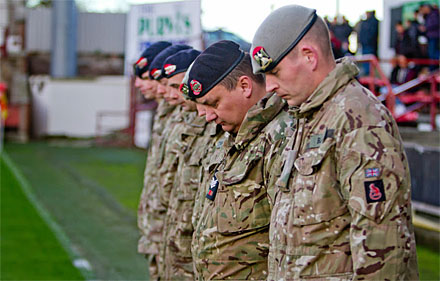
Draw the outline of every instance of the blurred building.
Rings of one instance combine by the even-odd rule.
[[[52,136],[91,137],[105,133],[102,128],[107,127],[107,131],[134,125],[136,117],[129,113],[138,102],[145,102],[140,95],[132,94],[130,71],[126,70],[128,32],[128,13],[91,13],[78,11],[74,0],[52,1],[41,1],[42,4],[34,8],[26,7],[26,0],[0,0],[0,38],[1,52],[0,82],[6,82],[10,113],[6,125],[9,137],[25,142],[30,137]],[[240,44],[244,50],[249,50],[250,44],[232,33],[221,30],[198,32],[202,49],[222,39],[233,40]],[[156,24],[158,16],[152,7],[156,5],[172,5],[172,2],[163,4],[139,5]],[[136,58],[140,54],[138,45],[135,54],[129,53]],[[113,97],[106,100],[102,92],[106,92]],[[107,88],[105,83],[110,83],[114,88]],[[176,14],[182,18],[182,9]],[[105,125],[106,121],[117,126]],[[114,78],[101,77],[110,75]]]
[[[225,31],[221,29],[217,29],[219,30],[209,31],[204,31],[203,34],[203,40],[205,48],[214,43],[221,40],[230,40],[238,43],[243,50],[249,52],[251,45],[251,44],[233,33]]]

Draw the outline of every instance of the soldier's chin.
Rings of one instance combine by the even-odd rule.
[[[142,93],[144,97],[144,98],[148,100],[148,99],[152,99],[155,98],[155,95],[150,93],[144,93],[146,92]]]
[[[223,131],[231,133],[236,133],[236,128],[233,126],[229,124],[220,124],[222,128]]]
[[[166,101],[171,105],[176,106],[177,106],[182,104],[182,101],[174,100],[175,99],[170,99]]]

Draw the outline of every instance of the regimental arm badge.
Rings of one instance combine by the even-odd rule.
[[[253,57],[258,64],[259,64],[263,71],[273,62],[272,58],[271,58],[262,46],[257,46],[253,51]]]
[[[190,84],[191,88],[192,92],[193,90],[194,95],[199,95],[201,93],[202,89],[202,85],[199,81],[195,80],[191,80]]]
[[[379,202],[386,201],[386,199],[383,181],[381,180],[378,180],[374,181],[366,181],[364,182],[364,186],[366,198],[367,203],[374,203]]]

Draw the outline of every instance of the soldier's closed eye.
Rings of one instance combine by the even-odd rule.
[[[218,100],[215,100],[211,102],[210,106],[214,108],[217,108],[218,104]]]
[[[267,73],[273,75],[277,75],[278,71],[278,68],[277,70],[276,68],[271,70]]]
[[[201,104],[211,107],[216,108],[218,104],[218,100],[206,100],[203,102],[201,102]]]
[[[171,87],[175,89],[179,89],[180,85],[180,84],[173,83],[169,85]]]

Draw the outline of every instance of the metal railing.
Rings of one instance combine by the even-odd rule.
[[[359,82],[365,86],[379,98],[379,100],[384,101],[386,106],[390,111],[397,122],[402,122],[414,119],[415,113],[424,107],[429,106],[430,116],[430,123],[433,130],[436,129],[436,124],[435,119],[437,112],[437,107],[440,102],[440,94],[437,86],[440,81],[440,71],[438,70],[412,80],[393,88],[389,79],[385,74],[380,66],[380,62],[392,62],[389,60],[383,60],[379,61],[377,57],[373,55],[352,56],[352,60],[357,63],[368,63],[370,71],[368,76],[362,76],[358,78]],[[439,65],[439,60],[421,59],[408,59],[408,62],[412,62],[421,65]],[[395,109],[397,95],[404,104],[409,104],[405,111],[397,113]],[[428,93],[421,91],[410,92],[408,91],[414,89],[424,84],[430,84]],[[381,94],[377,89],[382,87],[386,87],[386,94]]]

